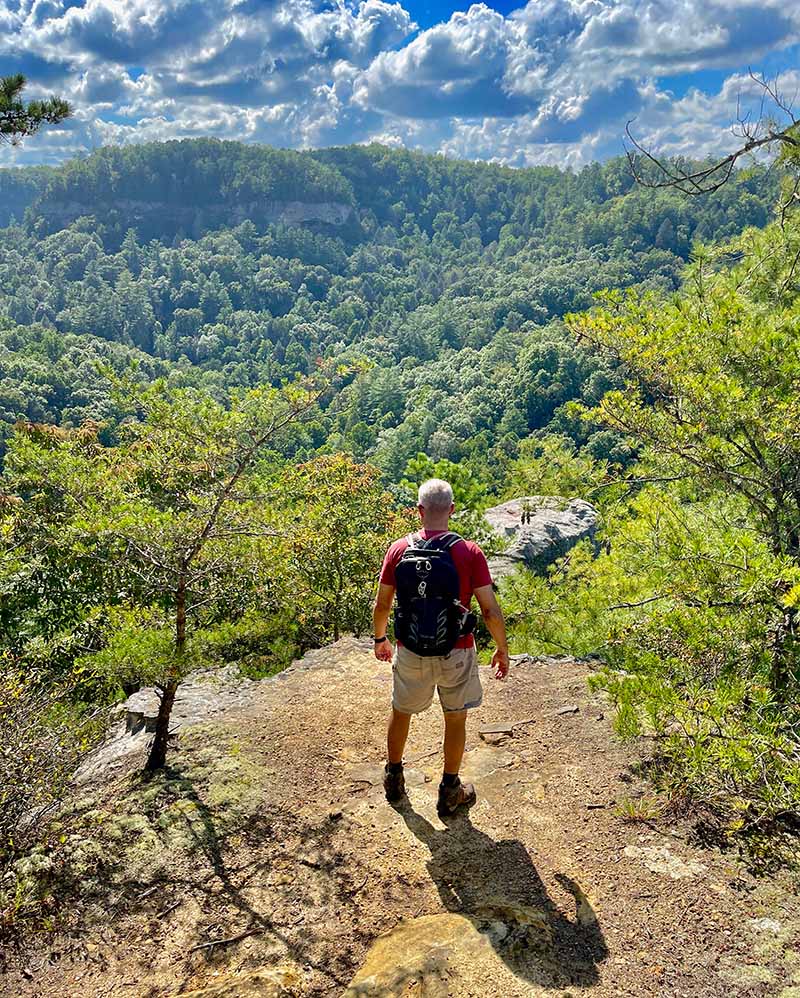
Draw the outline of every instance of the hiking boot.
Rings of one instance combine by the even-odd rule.
[[[445,786],[440,783],[437,807],[437,812],[440,817],[450,816],[462,805],[469,807],[476,802],[476,792],[472,783],[462,783],[459,778],[453,786]]]
[[[404,774],[402,769],[396,772],[391,772],[387,764],[384,771],[383,784],[385,792],[386,800],[391,803],[397,803],[405,796],[405,783]]]

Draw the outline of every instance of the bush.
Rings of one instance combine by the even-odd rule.
[[[43,820],[58,803],[81,757],[95,742],[104,730],[104,712],[88,714],[71,702],[71,691],[48,685],[9,669],[0,673],[0,868],[35,839]]]
[[[602,554],[595,558],[590,545],[579,545],[544,578],[522,572],[506,581],[503,603],[509,620],[512,643],[522,650],[602,655],[606,665],[592,679],[593,686],[607,691],[616,707],[616,731],[624,738],[652,737],[656,764],[652,772],[675,805],[704,811],[727,836],[795,821],[800,815],[800,674],[797,645],[780,632],[798,570],[791,559],[773,554],[749,528],[738,498],[693,497],[682,484],[683,495],[650,487],[633,497],[605,501]],[[775,685],[774,646],[780,642],[784,667],[782,685]]]

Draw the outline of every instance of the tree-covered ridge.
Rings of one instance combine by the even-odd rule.
[[[171,208],[231,208],[244,204],[253,212],[259,204],[290,201],[353,203],[353,193],[344,176],[306,154],[215,139],[198,139],[101,148],[85,159],[71,160],[55,170],[0,170],[0,186],[6,219],[31,204],[34,215],[54,213],[57,219],[62,210],[97,215],[119,210],[131,223],[141,211],[141,203],[159,204]],[[18,175],[31,176],[37,189],[36,197],[27,199],[15,181]]]
[[[546,425],[569,398],[597,401],[609,367],[582,349],[557,324],[563,314],[591,306],[594,293],[608,286],[674,290],[694,240],[721,238],[767,221],[777,179],[759,170],[742,174],[714,200],[691,201],[666,191],[653,196],[633,186],[621,159],[573,174],[552,169],[516,170],[370,146],[290,155],[291,160],[332,178],[354,200],[354,214],[345,226],[269,224],[251,219],[219,229],[202,206],[182,236],[158,214],[147,216],[147,233],[119,199],[110,209],[91,185],[115,163],[114,191],[144,183],[148,175],[169,188],[172,174],[206,178],[192,195],[199,206],[222,195],[241,205],[231,177],[254,184],[258,170],[235,174],[243,164],[257,163],[274,190],[285,154],[272,150],[203,140],[111,150],[41,175],[49,190],[71,185],[96,199],[83,218],[55,231],[31,209],[25,223],[0,231],[0,314],[8,320],[3,365],[16,371],[0,384],[4,422],[27,416],[31,406],[20,396],[19,383],[45,384],[37,343],[46,328],[61,337],[90,335],[171,364],[218,391],[231,385],[274,384],[309,370],[319,358],[365,358],[373,369],[334,405],[322,439],[375,461],[390,475],[398,475],[418,452],[495,468],[514,455],[520,439]],[[107,418],[44,390],[58,404],[39,408],[56,421],[74,425],[77,414]],[[155,223],[167,227],[161,239],[150,238]],[[552,430],[582,433],[562,420]]]
[[[597,213],[611,213],[610,229],[618,228],[614,206],[617,199],[631,195],[629,226],[638,215],[642,224],[638,233],[643,242],[653,246],[664,215],[653,228],[649,223],[669,205],[673,234],[662,232],[661,244],[685,255],[692,239],[734,235],[745,224],[763,224],[777,191],[776,180],[760,169],[740,172],[733,184],[716,198],[694,204],[666,191],[662,200],[635,187],[623,157],[601,164],[595,163],[576,173],[549,167],[517,169],[373,145],[300,152],[212,139],[199,139],[102,148],[84,159],[70,161],[59,167],[0,171],[0,223],[7,224],[13,214],[19,219],[30,204],[33,216],[63,217],[64,208],[82,208],[107,230],[111,211],[121,239],[127,229],[141,223],[141,205],[148,202],[197,211],[195,230],[178,234],[196,236],[225,224],[201,214],[210,208],[247,206],[251,209],[271,201],[339,202],[357,207],[364,223],[345,232],[348,240],[369,241],[377,224],[403,231],[411,224],[431,237],[452,221],[469,226],[461,238],[478,235],[484,246],[501,239],[501,229],[505,238],[546,239],[562,248],[608,242],[609,230],[595,226]],[[178,231],[168,212],[161,220],[161,230],[147,233],[148,238],[172,239]]]

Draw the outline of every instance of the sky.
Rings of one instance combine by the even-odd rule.
[[[28,78],[27,97],[57,93],[73,103],[74,118],[15,147],[0,146],[0,166],[57,163],[107,144],[211,136],[303,149],[371,141],[517,166],[544,164],[575,168],[622,153],[626,121],[642,142],[662,155],[710,156],[731,150],[738,141],[730,126],[742,114],[758,115],[760,93],[748,70],[776,77],[788,101],[800,90],[800,0],[531,0],[521,5],[510,0],[461,6],[439,0],[117,0],[0,0],[0,75],[21,72]]]

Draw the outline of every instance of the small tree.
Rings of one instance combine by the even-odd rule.
[[[25,103],[20,96],[27,82],[22,73],[0,78],[0,138],[16,146],[24,138],[34,135],[43,125],[59,123],[71,115],[72,111],[67,101],[54,96],[46,100],[35,100]]]
[[[140,420],[125,425],[123,441],[115,448],[101,445],[96,425],[69,433],[42,433],[37,427],[20,427],[9,445],[5,483],[25,501],[24,531],[29,551],[48,545],[54,530],[75,555],[103,567],[106,605],[110,605],[111,646],[95,659],[156,682],[160,697],[158,719],[147,766],[151,771],[165,765],[170,717],[178,685],[193,661],[191,638],[204,624],[236,613],[240,592],[253,582],[254,548],[275,531],[263,518],[264,506],[253,471],[268,445],[278,448],[315,404],[322,389],[311,385],[255,390],[234,395],[226,407],[198,390],[169,391],[162,382],[149,389],[132,389],[131,400]]]
[[[584,415],[631,439],[664,478],[682,479],[701,496],[713,491],[741,499],[751,529],[758,533],[776,558],[791,566],[773,580],[770,602],[773,686],[780,690],[797,681],[800,650],[797,640],[800,587],[795,585],[800,567],[800,395],[800,355],[797,344],[796,319],[798,294],[796,272],[800,255],[800,222],[792,215],[783,227],[776,224],[760,232],[752,230],[714,255],[703,249],[687,272],[682,293],[669,300],[636,292],[605,294],[602,309],[567,320],[574,333],[611,355],[625,374],[626,389],[608,393],[597,407]],[[746,575],[746,565],[726,567]],[[725,267],[731,257],[742,259],[737,265]]]
[[[316,644],[333,637],[336,641],[345,629],[358,634],[370,626],[372,601],[382,559],[388,544],[410,529],[413,521],[407,512],[398,511],[394,500],[381,484],[379,470],[369,465],[359,464],[347,455],[338,454],[315,459],[283,473],[280,482],[280,503],[276,509],[276,528],[284,532],[283,584],[298,607],[302,624]]]

